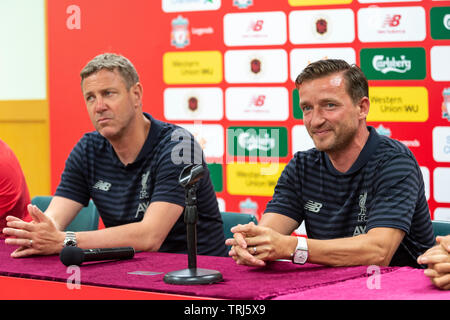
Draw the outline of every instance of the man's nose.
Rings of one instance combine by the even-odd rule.
[[[95,107],[95,112],[101,113],[102,112],[106,109],[106,105],[104,100],[103,97],[99,96],[98,98],[97,96]]]
[[[323,124],[325,120],[321,111],[320,108],[313,108],[313,110],[311,114],[311,118],[310,123],[312,127],[317,127]]]

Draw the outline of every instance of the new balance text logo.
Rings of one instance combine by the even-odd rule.
[[[104,191],[109,191],[111,187],[111,183],[102,181],[103,180],[99,180],[93,187],[93,189],[98,189]]]
[[[304,207],[304,209],[315,213],[319,213],[319,212],[323,205],[321,203],[315,202],[311,200],[308,200]]]

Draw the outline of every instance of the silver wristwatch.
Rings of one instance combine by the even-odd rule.
[[[66,237],[65,237],[63,245],[64,247],[73,246],[77,246],[77,241],[76,237],[75,232],[69,231],[66,232]]]
[[[297,246],[293,254],[292,255],[292,262],[295,264],[305,264],[308,258],[308,249],[307,242],[306,238],[300,236],[298,237],[297,238]]]

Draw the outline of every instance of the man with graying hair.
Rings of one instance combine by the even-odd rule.
[[[298,264],[310,263],[334,266],[379,265],[423,267],[417,263],[417,257],[434,245],[434,236],[420,168],[412,152],[400,142],[377,134],[376,130],[366,123],[370,105],[367,80],[360,68],[342,60],[331,59],[317,61],[307,66],[296,80],[305,127],[314,142],[315,148],[295,153],[279,179],[273,195],[258,226],[251,224],[231,228],[235,238],[226,240],[231,247],[230,254],[239,265],[264,266],[268,260],[289,259]],[[304,220],[308,238],[290,236]]]
[[[135,250],[187,253],[186,228],[182,214],[185,206],[185,193],[178,180],[183,167],[193,162],[192,155],[201,152],[200,161],[206,171],[203,178],[198,182],[197,193],[198,220],[197,227],[197,246],[199,254],[222,256],[226,255],[222,222],[215,194],[201,149],[192,136],[177,126],[154,119],[150,114],[143,112],[142,100],[143,88],[135,68],[127,58],[116,54],[106,53],[95,57],[81,70],[81,88],[90,119],[96,130],[85,134],[74,147],[67,159],[60,183],[48,208],[44,213],[34,206],[27,206],[33,222],[28,223],[16,217],[7,217],[7,226],[2,232],[11,237],[5,240],[7,244],[21,246],[10,255],[17,258],[37,254],[42,255],[57,254],[66,246],[77,246],[81,248],[102,248],[132,246]],[[78,232],[64,231],[83,206],[87,206],[91,198],[94,202],[106,228],[98,230]],[[192,152],[187,147],[193,148]]]

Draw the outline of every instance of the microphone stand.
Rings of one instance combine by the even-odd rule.
[[[200,165],[190,165],[184,168],[179,179],[180,184],[185,187],[185,200],[184,221],[186,225],[187,233],[188,264],[188,268],[183,270],[173,271],[166,274],[163,279],[165,283],[172,284],[188,285],[189,284],[209,284],[221,281],[223,278],[221,273],[215,270],[203,269],[197,268],[197,232],[196,225],[198,220],[197,201],[196,190],[197,192],[197,185],[196,183],[203,175],[204,168]]]

